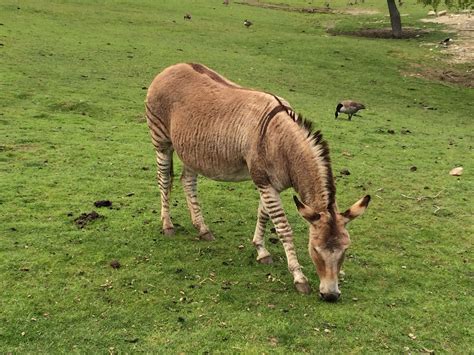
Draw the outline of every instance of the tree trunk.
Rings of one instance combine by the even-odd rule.
[[[398,10],[396,5],[395,0],[387,0],[387,2],[389,10],[390,17],[392,30],[392,34],[394,38],[401,38],[402,34],[402,27],[400,14]]]

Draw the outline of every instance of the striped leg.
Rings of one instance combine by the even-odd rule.
[[[187,203],[191,216],[192,222],[194,226],[199,232],[199,239],[210,241],[215,239],[205,223],[202,215],[200,206],[197,197],[197,174],[190,171],[185,167],[183,167],[183,171],[181,176],[181,180],[186,196]]]
[[[169,208],[169,201],[172,184],[172,158],[173,150],[169,148],[166,152],[156,151],[157,170],[157,176],[158,184],[160,188],[161,198],[161,217],[163,232],[166,235],[170,235],[174,234],[174,227],[170,217]]]
[[[258,210],[257,223],[253,239],[253,243],[256,248],[257,252],[257,261],[263,264],[269,264],[273,262],[270,254],[265,247],[264,234],[266,225],[269,219],[269,216],[265,210],[262,202],[260,199]]]
[[[171,189],[173,176],[172,167],[173,148],[169,136],[169,131],[158,116],[151,110],[147,103],[145,103],[146,111],[147,123],[150,130],[151,139],[156,151],[157,173],[157,180],[160,188],[161,200],[161,217],[163,232],[166,235],[170,235],[174,234],[174,227],[171,221],[169,210],[169,200]]]
[[[293,276],[296,289],[302,293],[310,293],[311,289],[307,279],[303,273],[297,258],[293,242],[293,236],[291,227],[284,212],[279,194],[272,186],[264,186],[259,188],[260,195],[263,206],[270,217],[275,227],[277,233],[283,245],[287,257],[288,267]]]

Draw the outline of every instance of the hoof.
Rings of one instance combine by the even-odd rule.
[[[171,236],[175,234],[175,232],[174,228],[167,228],[163,229],[162,233],[166,236]]]
[[[273,262],[271,255],[269,255],[267,256],[257,260],[260,264],[272,264]]]
[[[215,239],[213,235],[210,231],[204,233],[200,235],[199,234],[199,239],[205,241],[211,241],[215,240]]]
[[[306,294],[310,294],[311,292],[311,288],[309,284],[310,283],[295,283],[295,287],[299,293]]]

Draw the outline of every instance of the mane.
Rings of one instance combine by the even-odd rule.
[[[329,145],[326,140],[325,141],[320,130],[313,131],[312,126],[312,122],[306,119],[300,114],[298,114],[289,107],[285,107],[289,117],[306,133],[306,139],[311,148],[314,155],[314,159],[319,170],[324,183],[326,201],[328,210],[332,212],[332,207],[335,203],[336,187],[335,187],[331,164]]]

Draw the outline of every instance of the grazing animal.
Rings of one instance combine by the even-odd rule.
[[[371,196],[365,196],[343,213],[339,213],[335,198],[336,192],[330,161],[328,146],[319,131],[311,133],[311,124],[295,113],[284,99],[271,94],[241,87],[201,64],[181,63],[167,68],[157,75],[149,87],[145,103],[147,122],[156,152],[158,185],[161,191],[161,218],[164,235],[174,234],[174,227],[170,217],[169,206],[172,177],[172,156],[174,150],[183,163],[181,179],[192,221],[202,240],[210,240],[214,238],[203,217],[197,196],[197,174],[219,181],[236,181],[252,180],[258,189],[260,197],[253,243],[256,248],[258,262],[266,264],[273,262],[271,256],[265,247],[264,234],[266,223],[271,220],[282,243],[287,257],[288,267],[293,277],[296,289],[303,293],[309,293],[311,289],[298,261],[293,242],[293,233],[282,206],[280,192],[291,187],[299,194],[301,201],[295,196],[294,200],[300,214],[309,224],[309,251],[320,279],[320,295],[324,300],[335,301],[339,298],[338,275],[344,258],[344,254],[350,243],[346,225],[365,211]]]
[[[187,13],[189,14],[185,14],[184,16],[184,20],[191,20],[192,18],[191,14]]]
[[[365,109],[365,105],[360,103],[355,102],[350,100],[345,100],[338,103],[335,113],[335,118],[337,118],[339,113],[345,113],[348,115],[348,119],[351,120],[352,116],[360,110]]]
[[[243,24],[248,28],[254,24],[250,21],[246,19]]]

